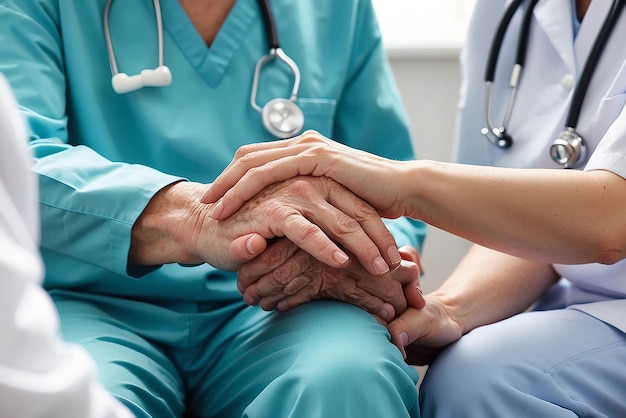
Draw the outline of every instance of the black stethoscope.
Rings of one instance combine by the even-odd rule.
[[[250,102],[253,108],[261,114],[264,127],[278,138],[287,138],[295,135],[301,131],[304,125],[304,117],[303,113],[296,103],[300,82],[300,72],[298,66],[280,47],[276,22],[269,4],[269,0],[258,0],[266,28],[266,32],[269,45],[269,53],[258,60],[255,69]],[[160,0],[153,0],[157,28],[158,56],[158,67],[151,69],[144,69],[138,74],[130,76],[119,71],[116,60],[110,33],[109,18],[109,12],[113,0],[107,0],[104,11],[103,23],[108,56],[112,75],[112,87],[116,93],[121,94],[131,92],[146,87],[164,87],[171,84],[172,78],[169,68],[164,65],[163,52],[163,29]],[[269,101],[262,107],[258,105],[256,99],[260,75],[264,65],[273,59],[277,59],[288,67],[294,76],[294,84],[289,98],[276,98]]]
[[[564,168],[576,168],[581,166],[587,158],[587,153],[585,141],[575,130],[580,114],[584,98],[592,77],[593,73],[611,33],[615,26],[626,0],[614,0],[610,10],[595,41],[589,56],[586,61],[578,82],[575,88],[566,121],[565,129],[553,143],[549,150],[552,160]],[[506,10],[492,42],[485,74],[486,89],[485,110],[487,127],[483,128],[481,132],[486,136],[491,143],[502,149],[509,148],[513,143],[513,139],[507,129],[515,99],[519,79],[525,61],[531,20],[533,9],[539,0],[530,0],[523,16],[515,63],[513,67],[509,83],[510,93],[501,127],[495,127],[491,120],[492,106],[492,90],[498,57],[506,31],[515,13],[524,0],[514,0]]]

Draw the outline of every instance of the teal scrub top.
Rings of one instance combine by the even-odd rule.
[[[239,298],[233,273],[217,270],[208,265],[189,267],[176,264],[161,266],[143,274],[131,274],[127,262],[132,225],[155,193],[168,184],[181,179],[207,183],[212,181],[231,160],[237,148],[246,143],[274,140],[263,126],[260,114],[250,104],[255,64],[269,50],[262,16],[256,0],[237,0],[211,47],[206,46],[177,0],[161,0],[164,32],[164,63],[172,70],[172,85],[161,88],[145,88],[125,95],[113,92],[103,25],[104,0],[8,0],[0,6],[0,69],[12,86],[30,130],[30,144],[36,158],[34,169],[39,176],[42,225],[41,248],[47,271],[44,286],[141,298],[189,301],[212,301]],[[271,0],[283,50],[298,64],[302,76],[297,102],[305,116],[305,129],[313,129],[348,145],[399,160],[414,158],[406,115],[385,54],[370,0]],[[157,28],[152,0],[113,1],[109,18],[111,36],[119,71],[131,75],[158,65]],[[272,61],[262,72],[257,99],[260,106],[275,97],[289,97],[294,77],[285,66]],[[420,247],[426,230],[422,223],[402,218],[387,223],[399,244]]]

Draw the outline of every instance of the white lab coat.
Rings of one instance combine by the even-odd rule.
[[[572,0],[539,1],[534,11],[528,52],[508,130],[514,140],[512,147],[506,150],[497,149],[479,133],[485,125],[484,100],[484,74],[494,29],[491,25],[480,24],[490,18],[498,23],[508,0],[479,0],[474,12],[482,15],[481,19],[475,19],[469,29],[473,34],[462,54],[463,75],[455,157],[460,162],[475,164],[515,167],[537,167],[561,169],[549,157],[549,146],[563,129],[574,87],[601,25],[613,0],[593,0],[574,39],[573,31]],[[591,155],[584,170],[608,170],[626,178],[626,47],[626,12],[624,10],[607,44],[595,71],[584,101],[576,131],[584,137]],[[626,332],[626,260],[611,266],[597,264],[577,265],[554,265],[556,271],[564,277],[553,306],[567,306],[584,311]],[[521,13],[517,13],[508,30],[500,55],[494,83],[493,121],[497,126],[501,123],[509,93],[508,84],[519,32]],[[568,207],[563,207],[563,216],[568,216]]]
[[[94,362],[82,348],[64,343],[60,338],[58,316],[48,295],[42,288],[43,265],[38,252],[39,231],[36,177],[29,169],[31,159],[26,148],[26,135],[17,110],[17,105],[5,79],[0,75],[0,349],[0,417],[5,418],[56,417],[131,417],[130,412],[111,396],[97,381]]]

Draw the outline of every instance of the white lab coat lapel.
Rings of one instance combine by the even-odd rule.
[[[575,57],[573,40],[572,17],[572,0],[540,0],[535,7],[534,14],[536,21],[531,23],[537,25],[538,29],[543,31],[551,42],[559,56],[564,63],[571,74],[577,74],[579,70]]]
[[[582,70],[586,59],[590,52],[599,33],[598,28],[602,27],[602,24],[606,18],[614,0],[593,0],[590,5],[584,17],[577,37],[575,43],[575,51],[578,68]]]

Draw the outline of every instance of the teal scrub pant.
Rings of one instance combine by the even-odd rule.
[[[626,417],[626,397],[623,392],[626,385],[626,334],[615,328],[585,313],[572,309],[560,309],[549,311],[538,311],[521,314],[500,322],[473,330],[443,352],[429,368],[420,387],[420,402],[422,417],[457,418],[513,417],[520,418]]]
[[[93,356],[99,368],[100,381],[138,417],[269,418],[293,417],[310,418],[346,418],[419,417],[415,369],[405,364],[398,349],[390,343],[387,330],[366,312],[351,305],[333,301],[311,302],[285,313],[269,312],[237,302],[222,305],[190,303],[161,305],[89,294],[52,290],[51,294],[60,313],[62,333],[66,340],[80,344]]]

